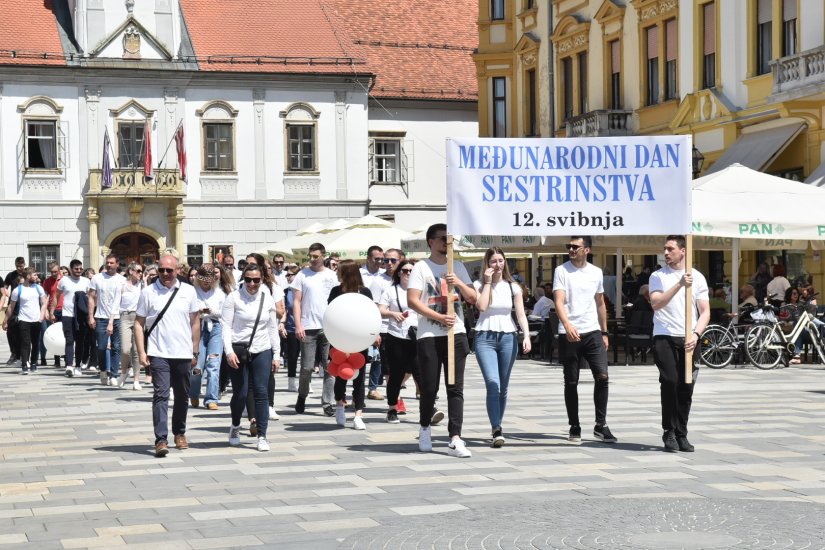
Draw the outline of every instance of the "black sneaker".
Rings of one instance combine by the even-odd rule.
[[[493,430],[492,435],[492,448],[501,448],[505,443],[505,439],[503,435],[502,429],[500,427]]]
[[[568,439],[570,441],[577,442],[581,442],[581,427],[577,425],[575,426],[571,426],[569,430],[569,434]]]
[[[683,452],[694,452],[695,448],[688,440],[685,436],[680,436],[676,438],[679,450]]]
[[[395,409],[391,409],[387,411],[387,416],[386,418],[388,423],[393,424],[399,424],[400,422],[397,411]]]
[[[333,417],[335,414],[335,408],[332,404],[328,404],[323,406],[323,411],[325,415],[329,417]]]
[[[431,425],[436,425],[440,423],[444,418],[444,413],[440,410],[436,408],[433,413],[432,417],[431,418]]]
[[[594,437],[606,443],[616,443],[617,439],[611,432],[607,425],[602,426],[596,425],[593,432]]]
[[[306,396],[300,396],[300,394],[297,398],[294,408],[295,408],[296,413],[301,414],[305,413],[305,406]]]
[[[47,361],[45,357],[41,357],[40,362],[40,366],[47,366]]]
[[[29,370],[27,366],[22,366],[21,369],[21,375],[27,375],[29,374]]]
[[[665,431],[662,437],[664,445],[664,450],[667,452],[676,452],[680,449],[674,433],[671,429],[667,431]]]

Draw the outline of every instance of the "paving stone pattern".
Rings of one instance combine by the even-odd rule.
[[[271,453],[258,453],[245,425],[240,449],[226,445],[229,422],[228,395],[217,412],[190,408],[187,434],[192,448],[156,460],[152,455],[151,392],[100,386],[97,376],[68,379],[55,367],[41,367],[38,375],[21,376],[16,368],[0,367],[0,547],[63,548],[242,548],[246,547],[375,549],[452,548],[825,548],[825,373],[820,366],[767,371],[741,368],[702,372],[695,394],[690,437],[696,453],[662,453],[657,371],[652,364],[612,367],[608,423],[620,442],[612,446],[593,440],[591,425],[583,425],[583,443],[569,444],[560,367],[524,360],[516,362],[504,426],[507,443],[502,449],[490,449],[483,384],[475,359],[468,360],[464,436],[474,457],[464,460],[447,457],[447,426],[434,427],[434,453],[417,452],[417,405],[412,384],[403,394],[410,411],[398,426],[385,423],[386,401],[367,401],[367,432],[338,427],[320,411],[320,380],[316,378],[305,416],[293,414],[294,393],[287,393],[285,373],[277,376],[276,407],[282,418],[270,426]],[[592,418],[592,380],[583,372],[580,393],[581,419]],[[0,357],[9,356],[4,335]]]

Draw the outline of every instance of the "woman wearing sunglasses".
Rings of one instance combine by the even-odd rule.
[[[337,274],[340,284],[331,289],[328,300],[328,304],[342,294],[358,292],[372,300],[372,293],[363,284],[363,280],[357,263],[352,260],[344,260],[339,263]],[[365,405],[365,369],[362,365],[352,380],[352,392],[355,415],[353,419],[353,428],[357,430],[366,430],[362,416]],[[347,379],[336,376],[334,386],[334,397],[336,401],[335,418],[338,425],[344,427],[346,423],[346,417],[344,400],[346,393]],[[363,350],[364,363],[367,359],[367,350]]]
[[[190,377],[190,402],[193,407],[198,407],[204,371],[206,375],[206,389],[204,397],[204,404],[208,410],[218,410],[220,367],[224,344],[223,343],[221,318],[223,305],[227,295],[232,289],[227,279],[221,280],[213,264],[207,263],[198,267],[193,282],[199,304],[201,327],[198,361]]]
[[[257,449],[263,452],[271,450],[266,437],[269,418],[269,409],[267,399],[267,387],[270,373],[277,372],[280,364],[280,340],[278,332],[278,312],[272,294],[261,290],[263,268],[255,264],[248,264],[242,273],[242,285],[225,299],[222,310],[223,341],[233,389],[233,396],[230,404],[232,421],[229,433],[229,445],[240,446],[240,423],[247,396],[248,386],[252,387],[255,403],[255,418],[257,422]]]
[[[505,442],[502,430],[502,421],[507,401],[510,374],[519,350],[519,340],[515,320],[525,336],[521,346],[524,354],[529,353],[531,349],[528,324],[525,313],[521,286],[513,280],[503,251],[496,246],[486,250],[483,263],[486,268],[482,275],[482,280],[474,283],[479,295],[476,306],[481,313],[476,324],[475,352],[485,382],[487,393],[486,403],[488,416],[492,430],[492,447],[501,448]]]
[[[137,306],[140,294],[144,287],[143,282],[143,269],[137,262],[131,262],[126,269],[126,279],[122,286],[120,308],[120,322],[119,326],[121,345],[121,375],[119,383],[120,387],[124,387],[130,374],[133,378],[133,390],[141,390],[140,377],[140,363],[136,345],[134,341],[134,325]]]
[[[403,259],[393,274],[391,286],[384,291],[379,302],[379,309],[383,317],[388,319],[387,333],[385,342],[390,372],[387,384],[387,398],[388,406],[387,423],[399,423],[398,406],[400,391],[406,374],[411,374],[418,388],[420,384],[416,345],[416,336],[418,316],[416,312],[409,308],[407,301],[407,288],[414,263]]]

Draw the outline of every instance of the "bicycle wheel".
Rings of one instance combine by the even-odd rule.
[[[720,325],[710,325],[704,331],[698,341],[699,347],[698,351],[701,362],[708,367],[716,369],[720,369],[725,367],[731,363],[736,348],[736,344],[728,331]]]
[[[784,351],[784,345],[780,336],[776,334],[774,325],[766,324],[756,324],[749,328],[745,336],[746,355],[751,363],[758,368],[763,369],[771,369],[776,367],[782,358]]]

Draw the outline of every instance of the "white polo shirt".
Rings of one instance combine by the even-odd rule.
[[[96,310],[94,315],[96,319],[103,319],[118,318],[120,311],[120,306],[122,290],[125,283],[125,279],[121,274],[110,275],[105,272],[95,274],[91,280],[88,290],[94,290],[96,294],[95,299]]]
[[[190,314],[199,312],[199,301],[193,286],[176,281],[174,287],[170,289],[162,285],[159,279],[142,291],[138,304],[136,315],[145,318],[145,330],[151,329],[149,340],[146,352],[148,356],[159,357],[169,359],[191,359],[193,355],[193,345],[190,321]],[[175,287],[179,288],[173,301],[163,316],[158,326],[154,326],[158,316],[169,300]]]

